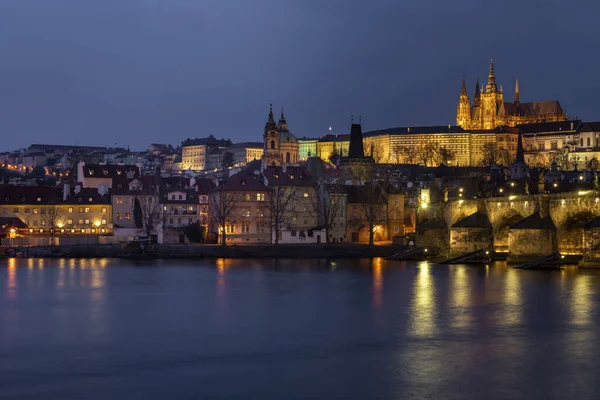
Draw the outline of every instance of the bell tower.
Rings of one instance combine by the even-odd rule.
[[[457,125],[467,129],[471,123],[471,107],[469,98],[467,92],[465,78],[463,75],[462,82],[462,87],[461,92],[457,109],[457,116],[456,121]]]
[[[268,119],[265,125],[263,139],[264,144],[262,162],[263,167],[270,166],[281,165],[281,161],[279,145],[279,131],[273,115],[272,105],[271,103]]]

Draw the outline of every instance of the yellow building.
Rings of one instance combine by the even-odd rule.
[[[71,188],[66,184],[63,190],[46,187],[14,186],[5,185],[1,187],[0,206],[0,217],[14,217],[19,219],[26,225],[14,233],[16,237],[28,237],[47,238],[48,242],[42,242],[38,244],[51,244],[49,240],[67,236],[108,236],[113,234],[112,211],[110,195],[101,195],[97,190],[78,186]],[[53,244],[58,244],[61,240],[55,240]]]
[[[277,166],[285,164],[297,164],[300,160],[298,139],[289,131],[287,122],[284,115],[283,109],[278,123],[275,122],[271,105],[267,123],[264,130],[263,141],[264,145],[262,159],[264,165],[273,166]]]
[[[328,134],[319,139],[317,143],[317,156],[326,162],[330,162],[331,158],[334,153],[343,156],[347,156],[349,151],[350,139],[350,134]]]
[[[488,82],[484,89],[482,84],[480,88],[477,80],[473,102],[471,103],[467,93],[465,80],[463,76],[462,87],[457,110],[456,124],[466,129],[493,129],[499,126],[513,126],[525,124],[566,120],[566,115],[559,102],[555,100],[537,102],[521,103],[518,78],[515,85],[514,98],[513,103],[504,101],[502,86],[498,87],[496,83],[494,64],[490,63]]]

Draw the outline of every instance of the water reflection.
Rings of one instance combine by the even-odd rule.
[[[6,287],[6,294],[9,299],[15,299],[17,296],[17,260],[14,258],[10,258],[8,261],[8,275]]]
[[[522,322],[523,310],[523,298],[521,284],[521,278],[518,271],[512,268],[507,268],[504,277],[504,287],[502,309],[499,323],[503,325],[517,325]]]
[[[451,326],[455,328],[464,329],[469,328],[472,323],[472,318],[469,311],[471,304],[471,289],[470,275],[464,266],[451,267],[451,286],[450,290],[451,296],[451,310],[452,314],[451,321]]]
[[[414,336],[424,337],[434,336],[436,329],[436,304],[435,283],[430,271],[431,267],[427,262],[423,262],[418,265],[418,273],[414,280],[412,306],[411,314],[412,318],[411,325],[411,332]]]
[[[216,260],[217,276],[217,304],[220,309],[225,306],[226,300],[226,272],[227,268],[231,265],[232,260],[228,259],[220,258]]]
[[[383,273],[382,275],[383,262],[382,258],[375,258],[372,262],[373,291],[373,304],[376,308],[380,308],[383,303]]]
[[[594,287],[594,281],[592,276],[586,275],[579,275],[574,278],[573,290],[570,301],[571,319],[571,323],[578,326],[586,325],[592,322]]]

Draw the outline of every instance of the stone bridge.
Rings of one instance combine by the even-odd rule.
[[[460,200],[449,201],[442,206],[442,210],[438,210],[438,220],[442,217],[445,223],[438,225],[438,232],[433,234],[440,236],[440,227],[444,225],[448,235],[443,240],[448,240],[449,250],[454,253],[474,249],[466,246],[461,248],[460,243],[455,243],[460,239],[452,238],[450,234],[452,226],[479,211],[486,214],[491,226],[493,249],[498,252],[507,252],[509,248],[509,227],[537,212],[543,217],[549,216],[556,227],[556,235],[555,240],[556,250],[563,254],[583,254],[583,237],[584,225],[600,216],[600,191],[582,191],[578,192],[492,197],[482,199]],[[525,243],[531,247],[536,246],[536,238],[532,237]]]

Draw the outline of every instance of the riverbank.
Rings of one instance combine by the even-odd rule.
[[[223,246],[215,245],[182,245],[153,245],[146,254],[137,252],[131,253],[124,251],[120,245],[87,245],[65,246],[24,247],[11,249],[17,257],[40,258],[233,258],[360,258],[387,257],[399,252],[406,250],[406,247],[395,245],[370,246],[362,244],[315,244],[291,245],[287,244],[273,245]]]

